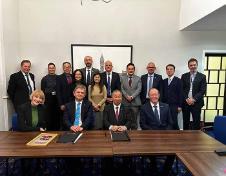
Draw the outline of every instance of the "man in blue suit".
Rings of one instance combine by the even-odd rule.
[[[70,102],[65,105],[64,115],[63,117],[64,123],[67,129],[72,131],[75,132],[79,131],[88,130],[92,129],[94,124],[94,115],[92,105],[88,100],[84,99],[86,95],[86,87],[83,85],[79,85],[74,89],[73,93],[75,98],[75,100]]]
[[[155,73],[156,67],[154,63],[153,62],[149,62],[146,68],[148,72],[147,74],[141,76],[142,87],[140,95],[141,100],[142,104],[145,104],[147,100],[148,102],[149,100],[149,98],[148,93],[151,88],[155,88],[159,90],[161,96],[161,90],[162,76]]]
[[[172,64],[168,64],[166,67],[166,72],[168,76],[169,77],[163,80],[162,93],[162,102],[166,103],[169,105],[171,113],[173,124],[173,128],[175,129],[179,129],[177,117],[179,112],[181,112],[182,108],[183,96],[182,83],[179,77],[174,76],[175,70],[175,66]]]
[[[168,104],[163,103],[159,102],[159,98],[160,96],[159,91],[155,88],[151,88],[149,91],[149,95],[150,101],[145,103],[141,108],[140,113],[140,127],[144,130],[171,130],[172,128],[172,122],[170,110]],[[175,157],[175,156],[171,155],[173,156],[167,156],[166,161],[165,161],[162,173],[159,175],[164,176],[168,176],[173,164]],[[151,167],[152,173],[154,173],[159,176],[156,164],[156,158],[157,157],[153,156],[151,158],[150,156],[151,163]]]

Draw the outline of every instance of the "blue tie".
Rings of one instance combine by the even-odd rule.
[[[157,107],[156,105],[152,106],[154,107],[154,114],[156,119],[160,124],[160,120]]]
[[[81,103],[79,103],[81,102],[77,103],[76,112],[75,110],[75,115],[74,126],[79,126],[79,122],[81,107]]]
[[[108,73],[107,82],[107,95],[110,96],[111,96],[111,86],[110,77],[110,73]]]
[[[153,75],[148,76],[150,77],[149,82],[149,89],[148,92],[152,87],[153,81],[152,77],[153,79]]]

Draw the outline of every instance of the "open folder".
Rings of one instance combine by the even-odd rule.
[[[72,143],[76,143],[78,139],[82,136],[83,133],[79,132],[71,133],[73,132],[67,132],[61,135],[60,136],[57,141],[59,143],[67,143],[71,142]]]
[[[130,141],[130,138],[127,132],[128,131],[118,132],[110,131],[110,133],[112,141]]]

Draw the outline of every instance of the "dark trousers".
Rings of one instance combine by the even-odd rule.
[[[192,129],[193,130],[200,130],[200,123],[201,113],[201,109],[202,107],[195,105],[190,106],[188,105],[184,105],[183,109],[182,107],[183,117],[183,129],[186,130]],[[191,124],[190,121],[190,112],[192,115],[193,121]]]
[[[179,130],[178,121],[177,119],[178,115],[178,106],[176,105],[169,104],[170,109],[173,123],[173,129],[178,130]]]
[[[46,118],[47,126],[47,130],[55,131],[60,130],[60,110],[57,102],[57,98],[56,95],[48,94],[44,95],[46,96],[46,100],[45,102],[47,114],[47,120]]]

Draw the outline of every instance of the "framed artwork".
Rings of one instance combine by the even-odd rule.
[[[106,60],[110,60],[113,64],[113,71],[120,73],[124,73],[126,70],[126,65],[131,62],[132,62],[133,46],[131,45],[101,45],[81,44],[71,44],[71,56],[72,68],[73,70],[83,68],[85,67],[84,61],[84,57],[87,56],[91,56],[93,59],[93,67],[99,69],[101,73],[102,72],[104,71],[104,63]]]

